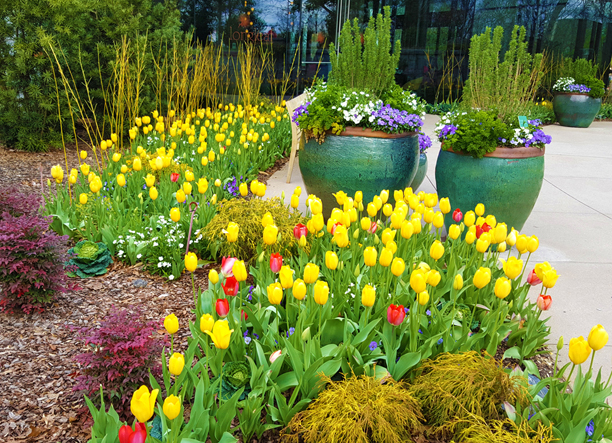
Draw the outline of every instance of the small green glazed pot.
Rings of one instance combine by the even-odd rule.
[[[336,205],[336,201],[332,194],[342,190],[352,198],[356,191],[362,191],[364,204],[370,201],[384,189],[388,189],[392,196],[394,190],[403,189],[411,183],[417,171],[419,158],[418,135],[414,133],[390,134],[381,131],[352,127],[348,127],[339,135],[327,134],[322,145],[313,139],[309,140],[299,152],[299,167],[304,183],[309,194],[314,194],[322,200],[324,211],[324,216],[328,216]]]
[[[484,203],[486,214],[493,214],[498,222],[506,223],[509,229],[513,227],[520,231],[528,218],[537,200],[543,182],[544,172],[544,149],[533,147],[508,148],[499,146],[495,151],[480,159],[468,155],[456,153],[451,150],[441,150],[438,156],[435,171],[438,194],[440,198],[448,197],[453,210],[458,207],[463,214],[475,208],[478,203]],[[444,218],[447,229],[453,222],[451,212]]]
[[[593,98],[586,94],[574,93],[557,93],[554,98],[553,103],[553,109],[557,120],[562,126],[588,128],[598,113],[601,106],[601,98]]]
[[[423,182],[426,176],[428,165],[428,161],[426,153],[421,153],[419,157],[419,162],[417,171],[412,181],[409,185],[415,192]]]

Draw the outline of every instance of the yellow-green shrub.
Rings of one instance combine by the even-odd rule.
[[[330,379],[324,379],[329,385],[307,409],[294,416],[289,425],[281,434],[281,440],[285,443],[295,443],[299,442],[314,443],[396,443],[410,441],[410,435],[420,428],[423,418],[417,401],[411,396],[404,383],[390,380],[382,382],[374,377],[363,376],[357,377],[353,376],[339,382],[334,382]]]
[[[475,414],[487,421],[500,419],[503,414],[501,404],[505,401],[513,405],[517,403],[526,404],[527,398],[524,377],[512,377],[506,373],[501,363],[488,355],[483,356],[474,351],[456,354],[443,353],[434,359],[424,361],[409,389],[410,393],[420,402],[429,425],[435,434],[451,435],[464,429],[466,420],[470,420]]]
[[[270,212],[279,233],[279,240],[273,245],[267,247],[270,252],[280,252],[283,256],[292,254],[297,248],[297,241],[292,233],[296,224],[303,223],[304,219],[299,212],[291,210],[279,197],[269,199],[254,198],[250,200],[239,198],[221,202],[219,211],[209,224],[200,231],[203,237],[210,242],[210,251],[213,257],[224,256],[236,257],[243,260],[250,260],[256,256],[258,245],[263,245],[263,227],[261,220],[265,213]],[[228,242],[223,232],[231,221],[239,225],[238,241],[232,243]]]
[[[463,443],[488,443],[492,442],[501,443],[548,443],[553,441],[552,424],[545,426],[539,421],[537,430],[533,430],[525,420],[519,425],[509,419],[502,420],[496,420],[488,424],[481,418],[475,416],[468,420],[461,420],[467,427],[459,433],[458,440]]]

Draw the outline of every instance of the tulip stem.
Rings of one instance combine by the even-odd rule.
[[[587,378],[590,378],[590,376],[592,370],[594,359],[596,351],[593,351],[592,356],[591,354],[591,359],[588,374],[590,375]]]
[[[195,283],[194,272],[192,272],[191,275],[192,284],[192,288],[194,300],[194,307],[196,308],[196,312],[198,307],[197,304],[197,298],[195,288]]]
[[[565,382],[562,390],[561,391],[562,394],[565,394],[566,390],[572,375],[576,366],[577,365],[573,364],[572,368]]]
[[[558,358],[560,350],[558,348],[555,359],[555,364],[553,370],[553,377],[555,377],[558,372],[558,366],[557,368]]]

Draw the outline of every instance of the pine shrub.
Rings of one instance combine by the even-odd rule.
[[[154,376],[161,375],[160,355],[163,347],[166,343],[166,337],[157,335],[156,331],[163,327],[162,321],[148,321],[144,318],[141,308],[135,307],[131,309],[119,310],[113,306],[98,327],[72,328],[76,333],[77,338],[89,347],[88,351],[74,356],[75,361],[80,364],[80,372],[77,378],[77,383],[73,389],[87,395],[92,401],[100,403],[100,385],[105,395],[120,415],[129,413],[129,402],[134,391],[149,379],[149,369]]]
[[[420,402],[425,416],[434,433],[442,435],[453,435],[465,428],[465,424],[475,416],[481,417],[486,421],[498,420],[505,415],[500,406],[505,401],[513,405],[519,403],[524,405],[527,401],[527,392],[524,377],[511,377],[504,369],[500,362],[488,356],[483,356],[474,351],[458,354],[442,353],[435,359],[423,361],[409,390],[412,396]]]
[[[43,217],[39,211],[41,199],[21,193],[13,189],[0,190],[0,287],[2,291],[0,302],[0,311],[13,312],[14,309],[19,309],[28,314],[34,311],[42,312],[46,304],[52,302],[57,293],[75,289],[74,285],[69,282],[62,265],[66,259],[67,236],[60,237],[49,228],[53,217]]]
[[[287,428],[281,432],[281,441],[285,443],[397,443],[410,441],[410,436],[420,428],[423,418],[417,401],[408,391],[405,384],[390,379],[384,382],[366,375],[358,377],[353,376],[342,381],[335,382],[328,378],[323,379],[329,385],[306,410],[295,415]]]
[[[221,202],[219,213],[200,232],[209,243],[209,248],[213,257],[224,256],[236,257],[243,260],[252,260],[257,254],[257,246],[263,244],[263,226],[261,222],[263,216],[269,211],[274,221],[279,230],[280,240],[273,245],[269,247],[270,252],[279,252],[284,256],[292,254],[296,249],[298,244],[293,233],[294,227],[299,223],[305,223],[300,213],[285,206],[281,199],[277,197],[269,199],[254,198],[250,200],[239,198]],[[238,241],[231,243],[227,242],[224,232],[230,222],[238,223],[239,227]]]

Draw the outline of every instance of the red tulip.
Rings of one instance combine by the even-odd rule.
[[[217,314],[219,317],[224,318],[228,315],[229,311],[229,303],[227,299],[218,299],[216,302],[216,306],[215,306]]]
[[[481,225],[483,226],[476,226],[476,237],[479,238],[480,238],[481,234],[485,232],[489,232],[491,228],[486,222]]]
[[[238,259],[231,257],[223,257],[222,260],[222,264],[221,271],[224,277],[233,277],[233,266],[235,262]]]
[[[368,230],[369,233],[373,234],[377,231],[378,225],[376,221],[373,221],[371,224],[370,228]]]
[[[283,257],[278,253],[272,253],[270,259],[270,269],[271,269],[273,273],[278,273],[280,270],[282,266],[283,262]]]
[[[122,426],[119,430],[118,435],[120,443],[144,443],[147,437],[146,424],[142,423],[136,423],[136,430],[133,430],[131,426],[127,425]]]
[[[227,277],[225,281],[222,283],[222,287],[226,296],[233,296],[237,295],[239,288],[239,284],[235,277],[231,276],[232,277]]]
[[[539,295],[537,300],[536,303],[539,308],[543,311],[544,311],[548,310],[551,306],[552,302],[552,298],[550,295],[546,295],[540,294],[542,295]]]
[[[339,222],[337,223],[335,223],[332,227],[331,231],[331,235],[334,235],[337,227],[343,224]]]
[[[391,304],[388,309],[387,314],[387,318],[389,323],[396,326],[400,325],[403,321],[406,315],[404,309],[404,305],[395,305]]]
[[[173,182],[177,182],[179,178],[180,174],[178,173],[171,173],[171,181]]]
[[[452,215],[453,220],[457,223],[461,222],[463,215],[459,208],[456,208]]]
[[[306,236],[308,234],[308,230],[306,226],[300,223],[299,223],[293,229],[294,236],[298,241],[302,236]]]
[[[532,286],[535,286],[541,284],[542,282],[538,277],[536,273],[535,274],[535,269],[533,269],[527,278],[527,282]]]
[[[243,310],[241,310],[241,316],[244,321],[246,321],[248,318],[248,314]]]

